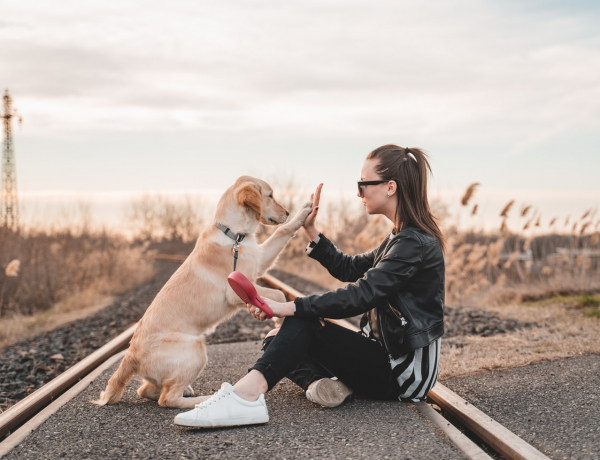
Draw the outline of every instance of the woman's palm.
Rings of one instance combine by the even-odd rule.
[[[303,227],[308,228],[314,226],[316,219],[318,211],[319,203],[320,199],[321,191],[323,184],[319,184],[317,188],[315,193],[311,194],[311,201],[313,202],[312,209],[311,213],[306,218]]]

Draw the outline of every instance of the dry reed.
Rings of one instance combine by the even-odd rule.
[[[510,200],[501,211],[500,213],[500,217],[506,218],[508,217],[508,213],[515,202],[515,200]]]
[[[520,213],[521,217],[526,217],[528,213],[532,208],[532,206],[530,205],[524,205],[522,208]]]
[[[462,206],[467,206],[474,193],[476,189],[480,184],[481,183],[473,183],[468,186],[461,199],[461,202]]]

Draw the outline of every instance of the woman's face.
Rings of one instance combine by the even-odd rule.
[[[382,184],[363,186],[363,197],[357,191],[357,195],[361,198],[368,214],[388,214],[391,208],[395,206],[396,199],[391,198],[395,193],[395,187],[388,182]],[[381,180],[381,178],[375,170],[379,160],[373,159],[365,161],[361,171],[361,181],[372,181]],[[390,192],[390,199],[386,196]]]

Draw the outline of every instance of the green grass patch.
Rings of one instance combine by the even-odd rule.
[[[570,296],[560,295],[558,296],[554,296],[544,299],[532,301],[526,301],[522,303],[525,306],[545,306],[561,304],[564,305],[575,305],[577,296]]]
[[[596,297],[597,296],[583,295],[585,296],[580,296],[576,298],[578,306],[585,307],[593,307],[597,308],[600,307],[600,298]]]
[[[591,308],[585,311],[585,315],[589,317],[598,318],[600,319],[600,308],[596,307],[595,308]]]
[[[574,307],[592,307],[596,308],[600,307],[600,297],[589,295],[583,295],[579,296],[571,295],[570,296],[564,295],[555,296],[535,301],[526,301],[521,304],[525,306],[539,306],[562,305]]]
[[[554,296],[549,298],[533,301],[526,301],[522,303],[525,306],[544,306],[560,304],[565,304],[572,303],[574,298],[573,296]]]

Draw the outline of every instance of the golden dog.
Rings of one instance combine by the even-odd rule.
[[[259,223],[275,225],[285,223],[290,213],[273,198],[272,188],[264,181],[243,175],[225,192],[218,202],[214,223],[200,235],[193,251],[157,295],[138,324],[127,353],[95,404],[102,405],[119,402],[128,381],[136,374],[145,380],[137,392],[139,396],[157,401],[160,406],[179,408],[192,408],[207,397],[183,397],[194,395],[191,386],[207,363],[204,335],[245,305],[228,285],[227,276],[233,269],[233,252],[234,240],[217,227],[228,228],[235,234],[246,234],[239,244],[240,253],[236,268],[252,281],[266,273],[288,241],[301,226],[311,210],[312,203],[305,203],[299,212],[287,223],[281,226],[262,244],[257,244],[254,233]],[[286,300],[280,291],[256,286],[259,295],[282,302]]]

